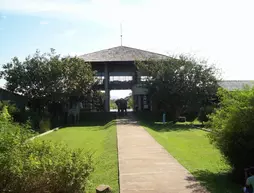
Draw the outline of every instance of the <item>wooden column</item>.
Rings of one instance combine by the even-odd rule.
[[[109,76],[108,65],[109,64],[105,63],[104,70],[105,76],[104,74],[105,83],[104,87],[105,91],[105,111],[108,112],[110,111],[110,97],[109,82]]]

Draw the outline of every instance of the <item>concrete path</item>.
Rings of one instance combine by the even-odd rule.
[[[136,122],[129,119],[119,119],[117,123],[118,154],[119,164],[120,188],[120,193],[200,193],[208,192],[195,181],[195,180],[191,174],[181,165],[159,144],[150,135],[143,127],[139,126]]]

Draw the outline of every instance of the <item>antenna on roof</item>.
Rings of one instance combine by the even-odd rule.
[[[120,35],[121,45],[122,47],[122,36],[123,38],[122,31],[122,22],[120,25]]]

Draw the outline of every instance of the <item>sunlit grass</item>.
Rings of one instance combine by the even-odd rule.
[[[116,136],[116,125],[113,121],[108,124],[104,126],[93,126],[85,127],[87,126],[72,127],[64,128],[52,133],[42,137],[43,140],[48,140],[66,143],[70,148],[81,148],[85,151],[90,151],[94,153],[94,160],[95,170],[91,176],[91,182],[92,184],[89,188],[89,192],[93,193],[98,185],[102,184],[106,184],[110,186],[113,190],[113,192],[117,193],[119,192],[118,177],[118,166]]]
[[[191,125],[178,124],[176,125],[170,124],[166,125],[156,124],[143,124],[146,128],[149,133],[173,156],[187,169],[212,193],[219,193],[226,192],[235,193],[240,191],[240,187],[237,185],[232,183],[229,178],[228,175],[231,169],[221,154],[218,149],[211,145],[207,136],[207,132],[202,130],[193,128]]]

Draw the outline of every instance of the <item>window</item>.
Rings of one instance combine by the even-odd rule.
[[[95,76],[94,79],[96,81],[98,81],[98,84],[103,84],[104,78],[104,76]]]
[[[141,76],[140,80],[142,81],[140,82],[144,82],[152,79],[152,77],[146,76]]]
[[[133,80],[133,77],[131,76],[110,76],[110,82],[118,81],[123,82],[128,82]]]

